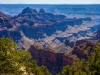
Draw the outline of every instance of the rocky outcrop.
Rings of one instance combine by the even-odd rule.
[[[53,34],[55,32],[57,31],[55,30],[65,31],[67,29],[68,25],[75,26],[73,25],[78,25],[82,24],[82,22],[83,20],[88,21],[92,20],[90,19],[92,18],[78,18],[80,19],[75,18],[69,19],[64,15],[57,15],[50,13],[45,12],[45,10],[44,9],[40,9],[38,13],[35,9],[32,9],[28,7],[26,8],[21,12],[23,13],[21,13],[17,16],[15,18],[19,23],[23,25],[28,25],[28,27],[30,30],[33,29],[31,30],[33,31],[29,31],[33,33],[40,32],[40,30],[44,33],[42,34],[46,33],[46,35],[50,35],[49,36]],[[49,34],[47,30],[51,31],[49,32]],[[42,28],[39,30],[37,29]],[[42,35],[41,35],[42,37],[44,36]],[[25,28],[26,26],[23,27]],[[39,31],[34,31],[37,30]],[[35,37],[30,37],[33,38]],[[34,27],[31,27],[32,26]],[[48,28],[50,29],[47,29]],[[38,36],[38,33],[37,34]]]
[[[18,41],[21,39],[21,36],[19,32],[20,27],[15,25],[17,24],[16,20],[11,17],[6,16],[6,15],[1,12],[0,13],[0,37],[7,38],[13,38],[13,40],[17,42]]]
[[[29,51],[32,55],[33,59],[36,59],[38,64],[40,65],[44,65],[47,66],[47,67],[54,75],[62,70],[63,66],[68,65],[69,64],[70,66],[73,62],[73,59],[69,57],[64,55],[64,53],[60,53],[56,51],[58,50],[55,50],[50,47],[45,48],[41,47],[41,45],[36,46],[38,45],[32,45],[29,49]]]
[[[6,16],[6,15],[1,12],[0,13],[0,28],[7,27],[8,28],[12,28],[12,24],[10,22],[10,18]]]
[[[24,9],[21,13],[14,17],[15,21],[17,21],[20,25],[20,27],[23,32],[27,37],[35,39],[44,38],[44,34],[48,35],[46,36],[51,36],[53,34],[58,30],[58,31],[62,31],[64,32],[68,27],[68,25],[72,26],[77,25],[83,24],[82,23],[83,20],[88,21],[90,21],[91,18],[78,18],[80,19],[74,18],[70,19],[68,18],[64,15],[57,15],[50,13],[45,12],[45,10],[43,8],[38,11],[40,12],[37,12],[37,10],[29,8],[30,7],[28,7]]]
[[[70,41],[66,39],[64,43],[66,46],[70,46],[72,49],[75,45],[75,42],[72,41],[71,43]]]
[[[79,40],[81,41],[77,41],[76,45],[72,51],[72,54],[76,54],[77,57],[81,59],[83,59],[81,58],[87,59],[88,57],[94,50],[93,48],[95,47],[95,43],[92,42],[87,40]]]
[[[68,18],[64,15],[56,14],[45,12],[45,10],[44,9],[40,9],[39,12],[35,9],[33,9],[28,7],[24,9],[23,9],[21,13],[13,17],[9,17],[4,14],[0,12],[0,33],[1,31],[0,37],[9,37],[9,36],[14,38],[14,39],[14,40],[18,40],[22,38],[20,35],[20,32],[18,31],[22,31],[28,39],[29,38],[36,39],[36,40],[40,38],[41,39],[46,37],[47,36],[51,36],[57,32],[58,31],[65,32],[69,25],[70,26],[79,25],[83,23],[83,21],[91,21],[91,18],[78,18],[78,19],[74,17],[75,18]],[[75,45],[71,45],[74,43],[69,43],[71,46],[72,47]],[[61,38],[59,39],[63,41]],[[15,39],[14,37],[15,37],[17,38]],[[3,31],[3,35],[2,33]],[[4,33],[5,31],[5,35]],[[18,36],[17,34],[18,32]],[[13,34],[14,32],[14,35]]]
[[[41,14],[45,14],[45,10],[43,8],[39,10],[40,15]]]
[[[20,27],[22,28],[21,29],[27,37],[36,39],[40,38],[44,38],[45,37],[44,34],[45,33],[49,36],[53,34],[56,30],[52,25],[48,25],[44,26],[40,25],[38,27],[36,26],[28,27],[30,26],[24,25]]]
[[[54,73],[52,74],[54,75],[59,72],[61,72],[61,71],[63,67],[63,66],[68,65],[72,65],[74,61],[77,61],[77,58],[82,59],[86,59],[87,61],[88,56],[90,56],[94,50],[96,43],[95,45],[92,41],[91,43],[91,40],[81,40],[77,43],[79,44],[72,49],[74,50],[70,50],[64,53],[59,52],[51,47],[42,48],[44,47],[39,44],[38,43],[31,46],[28,51],[32,54],[33,59],[36,59],[39,65],[43,65],[47,66],[47,68],[52,72],[50,73]]]
[[[13,38],[13,40],[17,42],[18,41],[21,39],[21,35],[20,35],[19,31],[13,31],[3,30],[1,31],[0,32],[0,37],[7,38]]]
[[[36,9],[32,9],[28,7],[24,9],[23,10],[21,14],[37,14],[37,13]]]

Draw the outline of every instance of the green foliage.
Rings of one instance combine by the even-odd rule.
[[[72,67],[68,65],[64,67],[62,73],[64,75],[73,75],[74,71],[73,67]]]
[[[77,69],[75,70],[86,70],[84,68],[86,65],[85,60],[82,60],[78,59],[77,61],[73,63],[73,67]]]
[[[100,44],[96,45],[96,47],[94,48],[94,52],[90,54],[92,55],[90,56],[88,56],[88,60],[87,61],[82,59],[81,61],[80,59],[75,62],[73,62],[75,63],[71,66],[68,65],[63,68],[62,73],[64,75],[100,75]]]
[[[38,66],[36,62],[36,60],[32,60],[26,65],[26,69],[28,73],[32,72],[33,74],[35,70]]]
[[[99,43],[95,49],[94,50],[94,54],[93,52],[92,56],[89,57],[88,66],[89,75],[100,75],[100,45]]]
[[[79,70],[78,70],[73,74],[76,75],[87,75],[87,73],[83,71]]]
[[[35,75],[51,75],[51,73],[47,70],[48,69],[44,66],[39,67],[36,62],[36,60],[31,60],[30,63],[27,64],[27,70],[30,74],[30,72],[34,74]]]
[[[12,39],[7,39],[9,38],[3,39],[5,38],[0,38],[0,73],[3,74],[18,74],[20,72],[19,69],[20,68],[16,65],[15,64],[15,63],[12,58],[12,54],[11,53],[15,50],[13,49],[17,47],[16,46],[15,42],[12,41]],[[18,73],[17,73],[17,72],[18,72]]]
[[[21,75],[25,72],[29,75],[32,73],[32,74],[37,75],[51,75],[51,73],[47,70],[48,69],[44,66],[39,67],[37,64],[36,60],[32,60],[31,54],[27,51],[21,50],[16,50],[17,45],[16,44],[11,38],[0,38],[0,75]],[[71,66],[68,65],[63,68],[62,73],[64,75],[100,75],[100,44],[99,44],[94,48],[94,52],[90,54],[92,55],[90,56],[88,56],[88,60],[83,60],[83,59],[81,60],[79,59]],[[25,70],[24,71],[19,68],[24,67],[25,67]],[[61,75],[60,73],[56,75]],[[87,51],[86,52],[87,54]]]
[[[17,51],[13,51],[12,54],[12,59],[18,63],[23,64],[23,65],[27,63],[31,58],[31,54],[27,51],[21,50],[15,50]]]
[[[47,70],[46,66],[41,66],[41,68],[40,68],[43,73],[41,74],[46,75],[51,75],[51,73]]]
[[[14,41],[10,38],[0,38],[0,53],[4,53],[3,54],[5,57],[7,54],[8,52],[8,54],[14,50],[12,49],[15,49],[17,45],[15,44],[17,43],[13,42]]]
[[[23,75],[25,71],[28,75],[30,75],[32,72],[32,74],[37,75],[52,75],[50,73],[45,66],[43,66],[39,67],[36,62],[35,60],[32,60],[31,55],[28,51],[20,50],[15,50],[17,46],[15,42],[12,42],[14,41],[10,38],[0,38],[0,75]],[[24,69],[21,69],[21,66],[23,68],[24,66]]]

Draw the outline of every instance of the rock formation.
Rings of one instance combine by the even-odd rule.
[[[44,47],[42,46],[38,43],[34,43],[34,45],[31,45],[31,46],[28,51],[30,52],[34,60],[35,59],[36,59],[38,63],[38,65],[43,65],[47,66],[47,67],[51,72],[52,73],[55,75],[56,73],[61,72],[62,68],[66,65],[72,65],[75,60],[76,62],[77,58],[82,59],[86,59],[87,61],[87,57],[93,52],[93,48],[95,47],[95,44],[87,40],[88,41],[82,40],[81,39],[81,43],[80,43],[76,46],[72,49],[74,50],[70,50],[66,52],[64,52],[62,53],[56,50],[51,47],[42,48]]]
[[[60,53],[56,51],[58,50],[54,50],[54,49],[50,47],[44,48],[40,45],[37,43],[36,43],[30,47],[28,51],[32,54],[33,59],[36,59],[38,64],[39,65],[43,65],[47,66],[47,67],[54,75],[62,70],[63,66],[68,65],[69,64],[70,66],[73,62],[73,59],[70,57],[64,55],[64,53]]]
[[[33,44],[33,41],[29,39],[31,39],[31,38],[36,40],[37,41],[39,39],[43,39],[42,41],[40,40],[42,43],[45,42],[45,44],[49,43],[49,45],[53,43],[58,45],[59,47],[58,41],[59,39],[62,43],[63,41],[63,40],[67,39],[67,38],[69,34],[69,39],[72,35],[73,36],[79,37],[78,36],[79,31],[75,31],[77,30],[73,31],[77,33],[72,33],[67,31],[67,29],[68,27],[70,32],[70,28],[75,26],[76,28],[77,29],[83,22],[84,21],[91,21],[92,19],[88,17],[84,18],[78,18],[78,19],[74,17],[75,18],[68,18],[64,15],[56,15],[52,13],[48,13],[43,10],[45,9],[40,9],[40,10],[38,13],[37,10],[26,7],[21,13],[16,16],[12,17],[9,17],[4,14],[1,11],[0,14],[0,37],[12,37],[16,43],[17,42],[21,47],[19,48],[26,49],[30,48],[29,49],[28,51],[32,54],[34,60],[35,59],[36,59],[38,64],[47,66],[47,67],[54,75],[62,70],[63,66],[68,65],[66,64],[72,65],[73,61],[74,63],[75,58],[73,58],[74,54],[79,58],[87,58],[87,54],[85,52],[84,54],[84,49],[88,48],[88,46],[94,46],[93,44],[83,40],[81,40],[74,42],[73,41],[71,42],[67,40],[65,41],[65,45],[75,49],[71,50],[69,50],[67,51],[65,47],[66,53],[58,51],[53,48],[49,46],[48,47],[46,46],[45,48],[37,43],[35,43],[32,45],[30,44]],[[97,38],[100,38],[100,28],[97,33]],[[80,33],[80,35],[82,31],[82,27],[80,27],[79,30],[81,29]],[[23,37],[22,34],[19,32],[21,32],[25,35]],[[90,27],[86,27],[87,30]],[[84,33],[82,35],[86,32],[88,31],[84,31]],[[68,32],[68,34],[64,35]],[[59,34],[63,34],[61,35],[59,36]],[[58,37],[54,37],[54,36],[58,36]],[[75,37],[71,37],[73,38]],[[49,38],[49,42],[48,40]],[[31,47],[29,46],[31,45]],[[92,51],[91,49],[90,51]],[[84,27],[83,28],[84,30]],[[53,35],[54,34],[56,35]],[[28,46],[30,47],[27,47]],[[75,47],[76,46],[78,47]]]

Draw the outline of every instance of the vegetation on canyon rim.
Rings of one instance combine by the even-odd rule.
[[[16,50],[17,46],[15,42],[12,42],[14,41],[10,38],[0,38],[0,74],[3,75],[21,75],[26,73],[28,75],[32,74],[37,75],[52,75],[45,66],[38,66],[36,62],[36,60],[32,60],[32,56],[31,55],[28,51],[22,50]],[[100,75],[100,44],[97,44],[95,48],[93,49],[93,53],[92,51],[89,57],[88,55],[88,59],[79,59],[72,64],[74,65],[68,65],[63,68],[62,73],[64,75]],[[87,52],[88,54],[88,51],[85,50],[85,54]],[[90,46],[89,49],[86,50],[92,49],[91,48]],[[60,73],[56,75],[61,75]]]
[[[0,38],[0,75],[22,75],[26,73],[28,75],[32,74],[39,75],[51,75],[51,73],[47,70],[48,69],[44,66],[39,67],[36,62],[34,59],[33,61],[31,55],[28,51],[20,50],[15,50],[17,46],[15,42],[12,42],[14,41],[10,38],[11,39],[7,38]]]
[[[68,65],[63,68],[62,73],[64,75],[100,75],[100,43],[98,43],[95,48],[92,49],[94,51],[90,53],[89,54],[89,55],[87,59],[79,59],[75,62],[74,62],[72,66],[70,66]],[[87,50],[90,50],[91,48],[90,46]],[[87,55],[88,53],[88,52],[90,52],[85,50],[85,52],[87,52]],[[59,74],[58,73],[58,75],[59,75]]]

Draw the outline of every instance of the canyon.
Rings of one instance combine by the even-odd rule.
[[[75,62],[77,58],[82,59],[87,59],[87,56],[90,55],[93,50],[92,46],[93,47],[95,47],[96,43],[98,43],[98,42],[100,38],[100,19],[91,17],[79,18],[75,17],[71,18],[69,18],[65,15],[50,13],[52,12],[47,12],[42,8],[38,11],[29,7],[25,7],[18,15],[12,16],[8,16],[1,12],[0,13],[0,38],[13,38],[13,39],[18,45],[17,51],[21,49],[29,51],[31,54],[33,59],[37,59],[36,60],[39,66],[43,65],[47,66],[47,67],[52,74],[54,75],[61,71],[65,65],[72,65],[74,61]],[[85,52],[88,47],[92,47],[91,48],[86,54]]]

